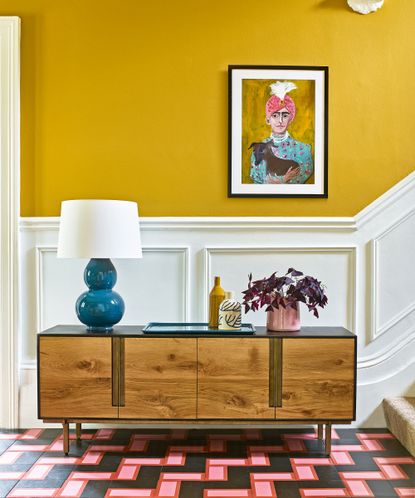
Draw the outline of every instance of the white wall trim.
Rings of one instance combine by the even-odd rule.
[[[18,292],[18,224],[20,205],[20,19],[16,17],[0,17],[0,100],[1,104],[0,119],[0,155],[1,169],[0,192],[1,253],[1,268],[0,349],[1,378],[0,393],[0,427],[11,428],[17,426],[18,416],[18,379],[17,364]]]
[[[190,269],[190,246],[168,246],[164,245],[162,246],[143,246],[143,252],[173,252],[182,254],[184,258],[184,263],[185,273],[182,280],[182,292],[184,296],[183,304],[182,315],[185,321],[190,321],[191,305],[191,298]]]
[[[395,185],[358,213],[354,218],[357,229],[360,229],[375,217],[382,214],[385,209],[395,202],[397,198],[402,197],[408,192],[415,188],[415,170]]]
[[[415,365],[415,357],[411,354],[409,360],[405,361],[399,360],[396,365],[396,368],[384,368],[382,364],[393,359],[395,357],[402,354],[406,349],[413,350],[415,343],[415,328],[412,328],[407,335],[406,339],[400,343],[395,342],[393,347],[389,346],[382,351],[382,354],[378,354],[370,360],[362,360],[357,362],[358,369],[363,373],[366,368],[382,365],[381,374],[376,377],[358,381],[358,386],[367,386],[383,382],[396,376],[410,366]]]
[[[393,232],[401,225],[407,221],[415,215],[415,209],[411,209],[394,223],[381,232],[377,237],[372,239],[371,244],[371,341],[375,340],[382,335],[390,330],[399,322],[415,311],[415,300],[404,309],[399,312],[380,327],[379,323],[379,296],[380,292],[379,285],[380,278],[379,277],[380,270],[379,263],[379,247],[383,238]]]
[[[42,300],[44,283],[43,282],[43,257],[45,253],[52,252],[57,252],[57,246],[41,246],[37,245],[36,248],[36,323],[37,327],[36,334],[43,330],[43,325],[42,314],[43,304]]]
[[[370,337],[371,341],[375,340],[378,335],[378,307],[377,303],[379,294],[379,278],[378,274],[379,270],[378,255],[378,245],[376,239],[372,239],[370,242],[370,297],[370,316],[371,332]]]
[[[255,253],[262,253],[271,251],[276,252],[315,253],[346,253],[349,258],[349,275],[352,297],[350,301],[347,315],[348,329],[352,331],[356,331],[356,316],[357,292],[356,288],[357,278],[357,260],[356,256],[357,248],[355,245],[341,246],[330,246],[332,245],[322,246],[305,245],[297,246],[253,246],[245,245],[243,246],[206,246],[204,249],[204,276],[203,295],[202,297],[204,305],[203,313],[206,321],[208,316],[208,307],[209,285],[213,278],[211,271],[211,257],[213,254],[257,252]]]
[[[20,217],[19,224],[19,230],[22,232],[39,232],[45,230],[58,230],[60,217]]]
[[[415,215],[415,208],[412,208],[401,216],[401,217],[390,226],[389,226],[385,229],[378,235],[373,239],[379,241],[387,235],[394,231],[401,225]]]
[[[357,364],[359,369],[365,369],[374,367],[388,361],[395,356],[400,352],[406,349],[415,339],[415,327],[411,327],[404,335],[397,338],[388,343],[388,345],[371,355],[359,357]]]
[[[383,325],[377,328],[373,340],[377,338],[390,330],[398,324],[398,323],[406,318],[415,311],[415,302],[413,302],[394,316]],[[378,309],[378,306],[375,307]]]
[[[184,296],[182,312],[185,321],[190,321],[190,308],[191,310],[190,298],[191,294],[190,289],[190,265],[189,252],[190,248],[187,246],[164,246],[143,246],[142,249],[143,253],[158,252],[172,252],[182,254],[184,258],[184,265],[185,271],[182,282],[182,292]],[[45,253],[51,252],[56,253],[57,251],[57,245],[36,245],[36,315],[37,333],[45,329],[42,317],[43,303],[42,301],[44,285],[43,278],[43,257]],[[30,365],[30,362],[25,362],[25,365]],[[22,368],[22,364],[20,364],[20,368]]]
[[[20,365],[20,371],[27,370],[37,370],[37,364],[36,360],[32,360],[30,361],[22,362]]]
[[[253,230],[276,229],[299,230],[312,230],[339,231],[352,232],[356,230],[356,224],[354,218],[350,217],[140,217],[140,228],[145,231],[148,230],[213,230],[211,229],[236,230],[246,229]],[[20,220],[20,231],[58,230],[59,226],[59,217],[22,217]]]

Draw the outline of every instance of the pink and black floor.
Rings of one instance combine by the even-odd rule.
[[[330,458],[325,457],[323,442],[319,440],[313,430],[181,430],[137,430],[117,429],[84,430],[81,442],[71,441],[71,454],[66,458],[62,453],[62,435],[59,429],[34,429],[23,431],[0,431],[0,497],[84,497],[219,498],[277,498],[376,497],[415,497],[415,460],[386,429],[366,430],[342,429],[332,430],[332,450]]]

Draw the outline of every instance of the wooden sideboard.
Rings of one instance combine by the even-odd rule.
[[[267,424],[308,423],[318,425],[318,435],[321,440],[326,425],[326,454],[331,452],[331,423],[349,423],[356,418],[356,336],[344,328],[322,327],[306,327],[297,332],[277,333],[258,327],[256,333],[250,336],[225,336],[219,331],[208,335],[172,335],[154,336],[143,334],[140,326],[121,326],[106,334],[88,332],[82,326],[58,326],[38,334],[38,418],[46,422],[59,422],[63,424],[65,454],[69,453],[69,423],[75,423],[79,438],[82,422],[110,423],[115,422],[169,423],[238,424]]]

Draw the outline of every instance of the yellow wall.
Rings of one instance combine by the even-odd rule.
[[[353,215],[413,170],[415,162],[415,67],[415,0],[386,0],[383,9],[374,14],[363,16],[353,13],[342,0],[118,0],[1,0],[0,15],[19,15],[22,19],[21,86],[22,120],[22,216],[50,216],[59,214],[61,200],[71,198],[119,198],[139,201],[141,216],[218,216]],[[227,64],[280,65],[328,65],[330,69],[329,122],[329,199],[227,199]]]

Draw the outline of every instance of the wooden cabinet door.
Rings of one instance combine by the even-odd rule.
[[[351,339],[333,339],[315,338],[300,339],[294,338],[290,339],[284,338],[282,353],[282,408],[276,408],[276,419],[342,419],[349,420],[354,418],[355,374],[355,341]]]
[[[112,369],[111,338],[93,337],[56,337],[40,336],[39,341],[39,418],[118,418],[118,406],[112,406]]]
[[[252,338],[198,338],[198,419],[273,419],[275,415],[275,408],[269,406],[269,340]]]
[[[125,406],[120,406],[120,418],[169,419],[189,419],[196,418],[196,396],[197,374],[196,366],[197,354],[197,338],[127,338],[124,343]]]

